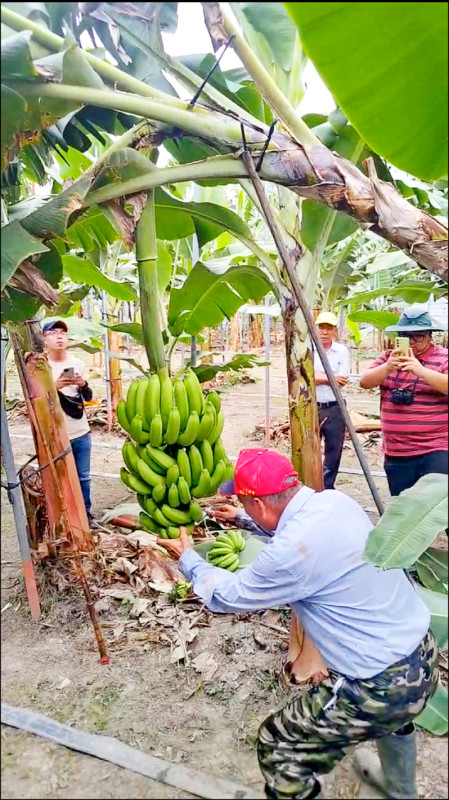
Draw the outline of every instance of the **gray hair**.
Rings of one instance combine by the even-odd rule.
[[[265,495],[259,498],[270,505],[274,507],[278,507],[285,504],[290,501],[297,492],[299,488],[298,484],[294,485],[296,486],[290,487],[279,493],[269,495]]]

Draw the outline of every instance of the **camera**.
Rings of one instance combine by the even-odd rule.
[[[390,395],[390,399],[392,403],[399,405],[412,405],[414,398],[414,393],[412,389],[401,389],[397,388],[391,390]]]

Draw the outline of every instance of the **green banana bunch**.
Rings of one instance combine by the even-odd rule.
[[[162,538],[178,538],[180,526],[185,526],[190,533],[203,517],[203,512],[197,500],[214,494],[223,480],[232,477],[233,471],[220,438],[224,422],[220,398],[217,392],[211,391],[204,395],[195,373],[190,370],[172,380],[165,368],[156,373],[132,381],[125,399],[120,401],[117,408],[117,419],[130,438],[125,443],[122,450],[125,466],[121,471],[122,480],[129,489],[136,492],[141,509],[140,524],[146,530],[156,533]]]
[[[246,544],[245,540],[242,534],[238,529],[225,531],[217,536],[208,554],[208,560],[215,566],[223,568],[233,572],[238,568],[240,564],[239,553],[245,548]]]

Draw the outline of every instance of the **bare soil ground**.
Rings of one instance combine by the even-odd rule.
[[[31,622],[23,590],[17,540],[11,510],[2,492],[2,699],[10,704],[33,709],[74,727],[113,736],[135,747],[173,762],[182,762],[199,771],[238,781],[261,791],[263,786],[255,752],[256,731],[261,721],[288,696],[278,676],[285,643],[282,635],[260,625],[261,615],[212,617],[189,646],[190,663],[170,663],[170,651],[165,642],[154,642],[144,629],[141,638],[123,643],[113,641],[114,624],[127,616],[126,606],[105,610],[101,618],[107,623],[111,665],[99,666],[96,645],[81,593],[43,594],[43,618],[37,625]],[[186,798],[192,796],[99,760],[73,752],[33,736],[2,725],[2,797],[7,798]],[[236,455],[239,449],[262,440],[253,433],[264,417],[263,368],[251,371],[257,382],[235,385],[222,395],[226,419],[223,437],[229,455]],[[104,475],[119,472],[121,437],[95,430],[92,471],[99,476],[92,479],[94,507],[99,512],[131,498],[119,480]],[[419,762],[418,785],[421,798],[447,798],[447,741],[419,731]],[[277,347],[273,355],[271,373],[272,417],[282,418],[287,410],[286,387],[282,347]],[[337,798],[357,798],[359,784],[351,772],[348,757],[327,777],[326,796]],[[338,486],[367,508],[374,523],[377,517],[371,496],[362,475],[339,475]],[[33,453],[32,440],[23,437],[30,434],[28,424],[20,419],[10,424],[17,465],[23,464]],[[356,381],[348,391],[348,405],[363,413],[378,413],[378,395],[358,390]],[[383,470],[379,441],[362,437],[371,468]],[[210,677],[195,670],[191,660],[206,652],[217,666]],[[357,458],[350,443],[345,447],[342,466],[358,468]],[[387,481],[380,477],[375,479],[384,502],[388,501]],[[8,375],[10,397],[14,392],[14,375]],[[98,379],[98,395],[103,389]]]

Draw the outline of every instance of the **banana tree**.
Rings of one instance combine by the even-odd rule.
[[[351,160],[360,160],[361,147],[336,156],[295,113],[303,57],[298,37],[279,4],[268,4],[277,21],[259,30],[268,17],[259,4],[235,4],[245,28],[245,36],[238,32],[232,19],[215,4],[205,4],[206,18],[215,48],[234,34],[233,46],[244,64],[246,81],[233,94],[218,67],[215,84],[205,87],[203,96],[214,108],[197,105],[187,110],[185,102],[137,79],[126,71],[79,50],[43,28],[2,6],[2,20],[14,31],[32,31],[32,41],[48,52],[43,64],[33,62],[27,40],[9,37],[9,70],[6,75],[5,92],[14,92],[35,110],[38,97],[42,108],[48,103],[52,121],[65,111],[79,118],[81,104],[86,110],[84,125],[93,109],[103,109],[128,122],[126,113],[145,117],[152,121],[125,132],[98,164],[46,206],[45,234],[37,211],[20,223],[27,235],[43,238],[63,233],[71,214],[161,186],[185,180],[241,180],[250,193],[245,166],[235,157],[242,145],[242,122],[249,150],[259,162],[268,136],[267,120],[274,109],[284,130],[273,134],[260,165],[260,177],[279,186],[277,205],[285,240],[297,258],[297,273],[311,302],[320,265],[320,254],[343,212],[406,251],[411,252],[419,265],[440,275],[446,275],[445,243],[448,235],[442,223],[404,200],[392,185],[378,180],[371,167],[367,178]],[[275,263],[251,243],[251,249],[260,259],[278,289],[286,331],[288,376],[295,462],[302,453],[301,474],[307,481],[304,464],[316,471],[319,455],[310,349],[304,324],[294,303],[288,282]],[[301,238],[299,197],[317,201],[330,212],[315,248],[307,250]],[[139,140],[156,147],[162,143],[174,154],[180,166],[156,168],[150,160],[129,159],[129,165],[121,161],[126,143],[138,147]],[[201,81],[198,73],[158,52],[156,60],[192,90]],[[248,39],[257,40],[271,55],[266,64],[282,63],[291,100],[278,88],[279,75],[264,68],[256,48],[251,49]],[[278,19],[289,33],[282,62],[274,44]],[[133,44],[139,51],[154,54],[156,47],[134,35]],[[13,258],[5,274],[6,284],[21,261]],[[28,120],[17,119],[18,130],[26,130]],[[11,145],[7,142],[2,151],[7,163]],[[83,69],[73,70],[74,57],[80,60]],[[105,84],[117,86],[126,91],[105,90]],[[163,205],[174,205],[163,192]],[[308,482],[317,483],[315,472]]]

